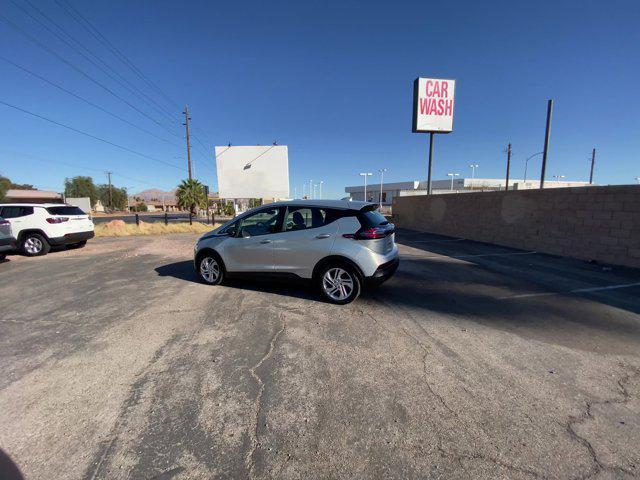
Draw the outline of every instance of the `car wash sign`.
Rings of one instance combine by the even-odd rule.
[[[455,80],[447,79],[421,78],[417,78],[414,82],[413,124],[412,128],[414,133],[450,133],[453,129],[453,121],[455,101]]]

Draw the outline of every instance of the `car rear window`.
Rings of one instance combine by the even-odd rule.
[[[48,207],[47,210],[51,215],[85,215],[87,214],[78,207],[74,206],[59,206],[54,207]]]
[[[364,228],[373,228],[382,225],[386,225],[389,223],[385,217],[382,214],[375,210],[370,210],[361,212],[358,216],[360,222]]]

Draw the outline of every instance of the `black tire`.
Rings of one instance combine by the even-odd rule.
[[[2,253],[1,255],[0,253],[0,262],[4,261],[6,258],[6,254]]]
[[[37,233],[26,233],[22,239],[21,244],[21,249],[25,256],[39,256],[46,255],[50,250],[50,246],[47,240],[41,235]]]
[[[201,282],[210,285],[219,285],[224,281],[225,271],[223,263],[220,257],[215,253],[210,251],[206,251],[198,255],[196,265],[196,272]],[[204,262],[209,262],[209,269],[203,266]],[[211,272],[210,276],[207,274],[207,270]]]
[[[325,265],[320,271],[316,280],[320,291],[323,297],[328,301],[335,304],[342,305],[350,303],[357,299],[361,292],[362,288],[362,281],[358,272],[351,266],[345,263],[336,262]]]
[[[86,240],[83,241],[67,245],[67,248],[73,248],[73,249],[77,248],[81,248],[85,246],[87,242]]]

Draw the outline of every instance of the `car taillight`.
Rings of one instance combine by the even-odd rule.
[[[381,227],[376,227],[374,228],[362,229],[356,233],[356,238],[361,239],[376,239],[383,238],[387,235],[389,231],[385,228]]]
[[[67,217],[49,217],[51,218],[47,218],[46,221],[51,224],[57,224],[65,222],[66,222],[70,219]]]
[[[10,225],[10,222],[6,220],[0,220],[0,225]]]
[[[394,232],[395,228],[390,223],[390,225],[371,228],[363,228],[359,230],[354,234],[343,234],[343,237],[346,238],[364,240],[378,239],[386,237]]]

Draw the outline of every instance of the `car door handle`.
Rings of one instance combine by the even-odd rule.
[[[266,240],[261,240],[260,243],[263,244],[268,244],[272,242],[273,241],[269,240],[265,239]]]
[[[323,239],[328,238],[332,235],[330,234],[320,234],[315,237],[318,239]]]

